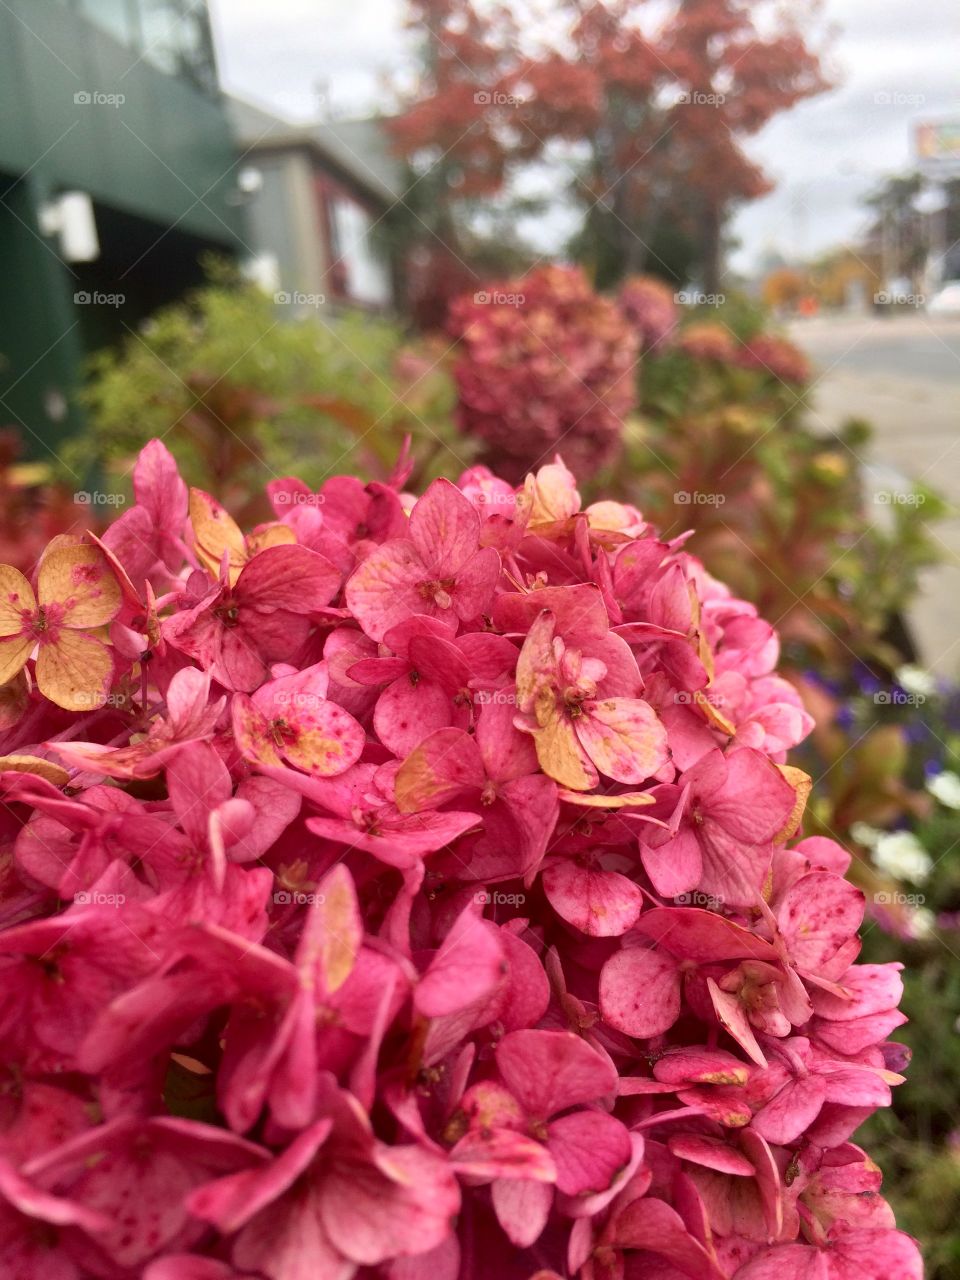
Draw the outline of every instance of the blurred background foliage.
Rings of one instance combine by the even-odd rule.
[[[157,311],[135,334],[93,356],[82,398],[90,429],[61,451],[65,465],[78,475],[125,476],[141,444],[153,437],[164,438],[189,482],[213,491],[239,509],[270,477],[295,472],[313,485],[340,469],[377,477],[388,473],[409,434],[419,468],[414,483],[466,466],[471,452],[452,427],[453,389],[441,366],[446,343],[422,341],[410,348],[399,325],[349,309],[328,320],[317,315],[327,303],[297,314],[219,264],[211,264],[210,282],[181,301]]]

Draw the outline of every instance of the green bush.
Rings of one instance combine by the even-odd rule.
[[[217,268],[209,284],[151,317],[138,333],[93,357],[82,397],[89,429],[67,445],[64,461],[76,471],[124,472],[141,445],[156,435],[171,448],[188,480],[239,503],[267,479],[293,471],[315,485],[331,473],[345,470],[374,478],[389,471],[408,433],[413,439],[420,483],[436,474],[456,474],[471,458],[452,425],[453,391],[439,351],[408,349],[401,329],[385,320],[354,312],[295,315],[258,289]]]

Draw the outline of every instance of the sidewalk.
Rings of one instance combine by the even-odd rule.
[[[960,318],[935,319],[919,313],[901,316],[827,317],[793,323],[790,336],[812,358],[817,370],[812,396],[812,425],[832,432],[849,417],[865,418],[875,430],[865,459],[867,487],[890,490],[901,476],[918,480],[942,493],[951,507],[950,515],[931,528],[945,562],[924,575],[921,594],[908,618],[924,663],[943,675],[960,676]]]

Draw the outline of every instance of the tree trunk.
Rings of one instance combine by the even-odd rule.
[[[702,221],[702,241],[701,245],[702,265],[702,288],[704,293],[715,294],[720,292],[722,268],[722,230],[723,220],[720,208],[710,203],[705,209]]]

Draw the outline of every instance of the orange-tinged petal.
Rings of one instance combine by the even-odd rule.
[[[9,729],[19,721],[27,708],[29,697],[28,685],[25,673],[22,670],[5,683],[0,683],[0,731]]]
[[[335,992],[346,980],[354,968],[363,937],[363,927],[356,892],[349,872],[343,865],[334,867],[317,886],[321,903],[319,911],[323,924],[323,935],[320,947],[320,973],[328,994]]]
[[[192,528],[197,556],[214,577],[218,576],[224,552],[229,552],[229,570],[231,584],[235,583],[247,559],[246,544],[241,530],[223,506],[208,494],[199,489],[191,488],[189,500],[189,515]]]
[[[727,717],[722,714],[714,704],[710,702],[708,695],[701,690],[693,690],[692,698],[711,726],[732,737],[736,732],[736,725]]]
[[[255,763],[268,764],[278,768],[283,762],[271,735],[269,722],[259,710],[248,695],[241,693],[236,693],[232,703],[232,718],[234,739],[244,758]]]
[[[57,705],[71,711],[90,711],[103,705],[109,692],[113,668],[111,653],[107,646],[94,637],[79,631],[62,629],[56,642],[42,645],[35,665],[37,684],[42,694]]]
[[[85,544],[61,546],[44,556],[38,575],[38,595],[41,606],[56,602],[63,606],[63,625],[70,628],[85,629],[105,625],[115,617],[122,603],[121,588],[105,556],[97,547]]]
[[[656,802],[656,796],[648,792],[629,792],[618,794],[607,794],[599,793],[585,794],[574,792],[567,792],[562,789],[557,792],[560,800],[584,807],[607,809],[646,807]]]
[[[273,546],[295,544],[297,540],[294,531],[287,525],[277,522],[273,522],[257,527],[246,540],[247,556],[251,558],[260,551]]]
[[[530,526],[534,526],[557,521],[567,520],[580,510],[581,501],[574,477],[558,457],[554,463],[544,465],[534,474],[528,474],[525,479],[524,492],[530,504]]]
[[[660,769],[668,759],[667,734],[665,727],[649,704],[639,699],[625,698],[612,698],[599,701],[591,701],[583,703],[583,714],[575,721],[575,731],[586,753],[600,772],[609,777],[627,784],[641,783]]]
[[[19,570],[11,565],[0,565],[0,637],[17,636],[21,631],[24,623],[23,612],[35,613],[37,606],[36,598],[29,582]]]
[[[296,767],[315,776],[328,777],[342,773],[354,763],[359,756],[363,746],[362,732],[356,722],[344,711],[331,702],[328,706],[330,723],[328,728],[301,730],[294,741],[283,746],[283,753],[287,760]],[[359,740],[355,740],[354,729]]]
[[[15,678],[25,665],[36,642],[34,637],[20,635],[0,638],[0,684],[5,684]]]
[[[808,799],[812,791],[813,780],[805,771],[794,766],[786,765],[777,765],[776,767],[783,777],[794,789],[796,797],[795,804],[784,826],[774,837],[774,842],[778,843],[791,837],[799,830]]]
[[[0,756],[0,772],[8,771],[30,773],[34,774],[57,786],[64,786],[69,780],[70,776],[67,770],[52,761],[36,756],[21,754]]]
[[[570,720],[557,709],[546,724],[533,732],[538,761],[544,773],[562,786],[574,791],[589,791],[597,785],[598,775],[585,759]]]
[[[311,908],[296,956],[297,966],[308,981],[315,981],[325,994],[331,994],[340,988],[353,971],[363,938],[363,925],[354,883],[349,871],[341,864],[334,867],[318,884],[316,900]]]
[[[517,661],[516,678],[518,705],[527,710],[539,689],[555,675],[556,662],[552,645],[555,628],[555,616],[548,610],[544,610],[533,620]]]

